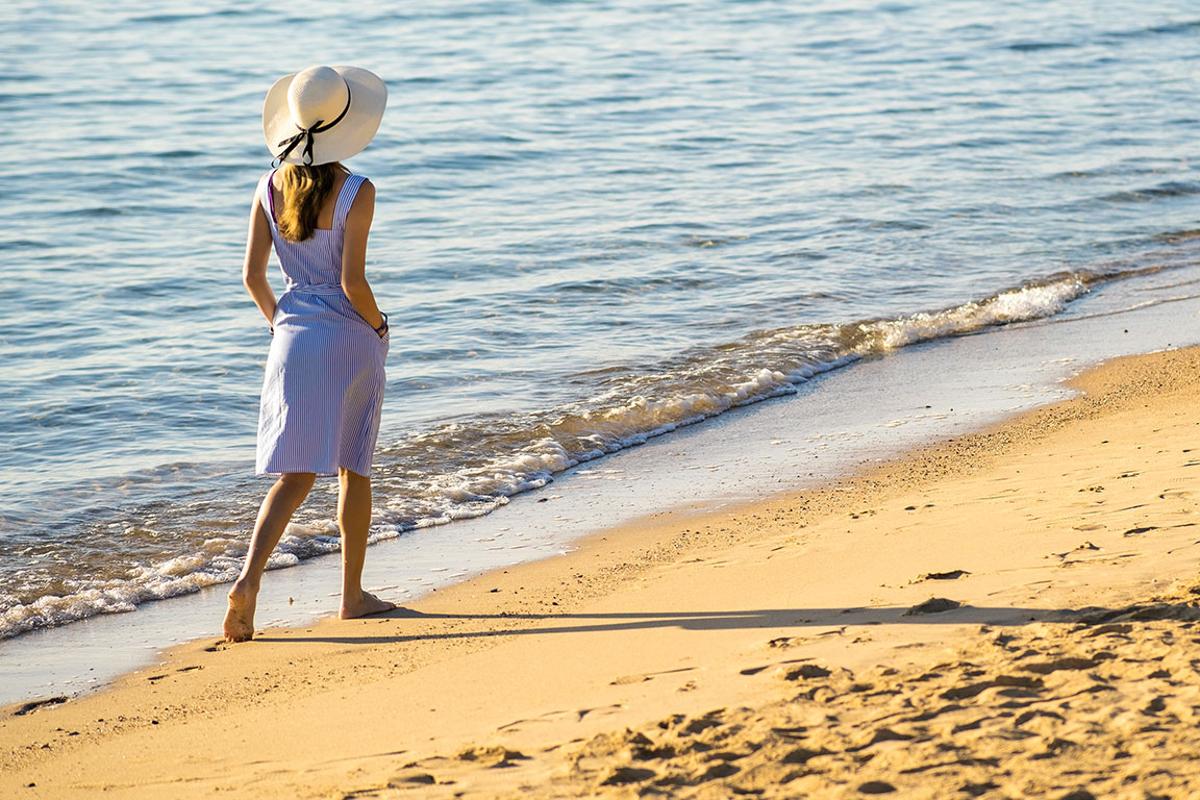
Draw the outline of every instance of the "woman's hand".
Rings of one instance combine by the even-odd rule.
[[[250,212],[249,225],[243,269],[243,285],[265,318],[271,327],[277,306],[277,302],[267,276],[268,261],[272,245],[269,225],[256,192]]]

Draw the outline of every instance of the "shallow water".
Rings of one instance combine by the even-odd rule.
[[[0,51],[24,56],[0,61],[0,138],[4,143],[0,246],[8,279],[0,303],[0,637],[226,581],[236,569],[265,481],[252,476],[257,400],[269,335],[239,283],[246,213],[257,177],[269,165],[259,127],[260,98],[277,74],[318,61],[361,64],[384,76],[392,95],[378,139],[350,165],[376,181],[379,197],[368,271],[393,324],[387,400],[377,462],[375,538],[492,510],[571,465],[755,400],[793,391],[813,375],[919,341],[1073,311],[1095,288],[1122,299],[1122,286],[1190,277],[1198,236],[1197,62],[1200,10],[1185,2],[954,3],[629,2],[445,3],[401,14],[381,2],[336,8],[233,4],[212,11],[148,2],[73,6],[19,2],[0,14]],[[337,547],[330,482],[320,483],[274,561],[283,567]]]

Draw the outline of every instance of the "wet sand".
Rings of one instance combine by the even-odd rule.
[[[157,667],[131,674],[101,693],[62,703],[0,710],[0,795],[20,797],[205,797],[215,795],[266,797],[731,796],[1073,797],[1184,797],[1200,793],[1191,763],[1200,740],[1200,677],[1194,659],[1200,559],[1192,483],[1200,473],[1200,351],[1186,350],[1115,360],[1078,380],[1085,395],[922,451],[817,491],[797,492],[711,514],[674,511],[592,536],[571,555],[510,568],[441,591],[389,617],[262,631],[252,643],[227,647],[211,639],[178,647]]]

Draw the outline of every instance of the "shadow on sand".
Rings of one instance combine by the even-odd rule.
[[[931,602],[909,608],[891,607],[808,608],[678,612],[471,614],[429,613],[403,608],[370,617],[438,622],[475,621],[499,623],[499,627],[462,631],[434,631],[404,635],[322,636],[256,636],[254,642],[319,642],[349,644],[371,644],[569,633],[597,633],[661,628],[704,631],[735,629],[785,629],[791,627],[843,627],[906,624],[976,624],[992,626],[1017,626],[1038,622],[1086,626],[1115,622],[1200,619],[1200,607],[1187,603],[1147,603],[1116,609],[1093,607],[1070,609],[959,606],[942,610],[932,610],[948,604]]]

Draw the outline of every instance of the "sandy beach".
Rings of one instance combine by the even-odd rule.
[[[521,565],[450,587],[388,617],[262,630],[251,643],[229,646],[211,638],[175,648],[155,667],[126,676],[101,692],[62,703],[20,704],[0,710],[0,795],[7,797],[242,797],[291,798],[667,796],[860,797],[1189,797],[1200,792],[1192,763],[1200,736],[1200,674],[1195,665],[1200,575],[1193,480],[1200,474],[1200,350],[1180,350],[1115,360],[1078,378],[1079,396],[866,471],[831,486],[712,513],[672,512],[606,531],[567,556]]]

